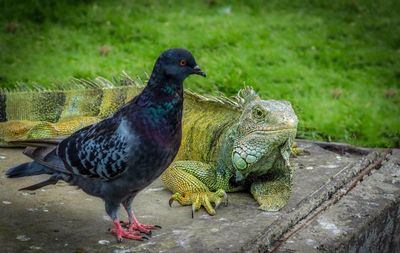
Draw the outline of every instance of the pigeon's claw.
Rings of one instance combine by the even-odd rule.
[[[110,232],[115,235],[117,236],[117,240],[118,242],[122,242],[123,238],[131,239],[136,240],[142,241],[144,239],[148,239],[148,238],[141,235],[139,231],[127,231],[123,229],[119,221],[114,221],[114,228],[111,229]]]
[[[161,228],[159,225],[145,224],[144,224],[137,222],[133,222],[133,223],[128,225],[128,231],[136,231],[141,232],[147,235],[151,236],[152,234],[152,229],[156,229]]]
[[[159,229],[162,227],[158,225],[148,224],[146,224],[140,223],[134,214],[133,211],[129,211],[131,212],[128,212],[129,220],[129,222],[122,222],[122,225],[126,227],[128,231],[134,232],[135,231],[140,233],[140,232],[145,234],[151,236],[152,232],[150,231],[154,229]]]

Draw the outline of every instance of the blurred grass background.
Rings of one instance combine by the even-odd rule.
[[[125,71],[132,76],[138,76],[145,79],[160,52],[169,47],[185,47],[193,52],[199,65],[207,72],[208,78],[189,78],[185,83],[185,87],[203,93],[215,94],[218,90],[232,96],[244,85],[252,85],[264,99],[283,99],[291,101],[300,119],[299,137],[314,139],[345,142],[365,146],[400,147],[400,1],[342,0],[335,1],[315,0],[293,1],[285,0],[255,1],[227,1],[213,0],[191,1],[127,1],[30,0],[26,1],[0,0],[0,87],[13,88],[18,82],[48,86],[56,82],[67,82],[71,77],[92,78],[99,76],[110,78]]]

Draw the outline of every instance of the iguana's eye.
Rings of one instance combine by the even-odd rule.
[[[258,107],[256,107],[252,110],[252,114],[253,118],[257,119],[261,119],[265,117],[265,111],[262,109]]]
[[[181,66],[186,66],[187,62],[185,59],[181,59],[179,63]]]

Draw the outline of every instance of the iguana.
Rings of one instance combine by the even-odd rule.
[[[203,206],[209,214],[214,215],[215,211],[212,202],[217,207],[222,201],[227,200],[226,193],[249,189],[263,211],[278,211],[286,204],[291,194],[292,180],[294,172],[289,162],[291,147],[296,134],[298,120],[289,101],[262,100],[251,87],[247,87],[239,91],[238,95],[232,98],[221,96],[205,96],[186,90],[184,95],[183,130],[182,144],[175,161],[161,177],[162,182],[173,193],[169,203],[176,201],[183,205],[192,205],[192,214]],[[127,101],[140,92],[143,86],[125,74],[122,79],[111,82],[99,77],[94,81],[76,80],[70,89],[59,90],[13,91],[0,91],[0,145],[11,146],[7,141],[55,137],[68,135],[75,131],[110,115]]]

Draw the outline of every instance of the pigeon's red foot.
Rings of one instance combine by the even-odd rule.
[[[137,222],[133,222],[135,223],[129,224],[128,229],[128,231],[139,231],[148,235],[151,235],[151,230],[157,228],[161,228],[161,227],[157,225],[148,224],[144,224]]]
[[[132,223],[126,222],[122,222],[125,227],[127,227],[127,230],[133,232],[140,232],[150,235],[152,234],[151,230],[154,229],[159,229],[162,227],[158,225],[146,224],[139,223],[136,219],[136,223],[135,221]]]
[[[140,231],[136,231],[130,230],[127,231],[123,229],[119,221],[117,220],[115,221],[113,221],[115,227],[110,230],[111,233],[116,235],[117,236],[117,240],[118,242],[122,242],[122,239],[125,238],[142,241],[144,239],[149,239],[145,236],[140,235]]]
[[[159,229],[162,227],[158,225],[146,224],[144,224],[140,223],[134,214],[132,210],[129,214],[131,222],[132,223],[126,222],[122,222],[124,226],[128,227],[128,231],[138,231],[146,234],[151,236],[152,233],[151,230],[154,229],[158,228]]]

